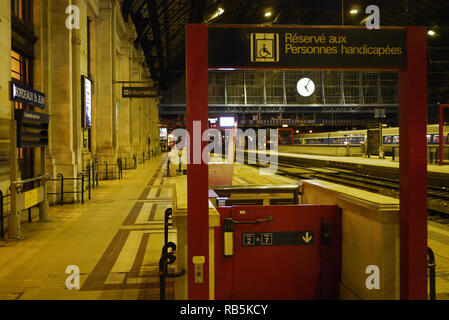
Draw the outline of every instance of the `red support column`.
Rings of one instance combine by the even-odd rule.
[[[443,155],[444,149],[444,139],[445,137],[443,136],[444,132],[443,133],[444,120],[444,116],[443,118],[444,113],[443,112],[444,108],[449,108],[449,105],[439,105],[439,165],[443,165],[444,161],[444,153]]]
[[[188,243],[188,298],[205,300],[209,299],[209,234],[208,229],[209,225],[208,218],[208,165],[201,160],[201,152],[208,142],[201,140],[202,133],[208,129],[208,30],[206,25],[186,25],[186,93],[187,115],[187,130],[190,135],[189,156],[190,161],[187,167],[187,200],[188,212],[187,221]],[[203,266],[203,283],[195,283],[195,276],[193,260],[194,255],[205,257],[205,262]],[[198,121],[202,124],[199,132],[194,132],[194,121]]]
[[[427,110],[427,48],[426,29],[422,27],[409,27],[407,31],[407,70],[400,72],[399,78],[400,158],[400,299],[427,299],[427,165],[426,142]]]

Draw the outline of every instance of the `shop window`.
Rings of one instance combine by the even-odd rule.
[[[27,23],[28,24],[32,24],[32,0],[11,0],[11,10],[13,15],[17,18]]]

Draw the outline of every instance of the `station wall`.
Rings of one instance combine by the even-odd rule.
[[[32,24],[35,40],[33,45],[34,55],[32,59],[32,88],[46,93],[46,109],[34,111],[49,113],[51,117],[49,132],[49,145],[46,149],[46,162],[47,170],[53,178],[60,172],[66,177],[74,177],[97,157],[99,163],[116,163],[117,158],[158,152],[159,147],[158,116],[159,98],[131,99],[122,97],[122,84],[114,81],[140,81],[135,84],[127,84],[127,86],[152,86],[152,81],[147,67],[144,66],[144,55],[140,49],[136,49],[133,43],[137,36],[134,25],[123,20],[119,0],[33,0],[32,5]],[[0,188],[5,195],[9,186],[9,146],[11,111],[11,103],[9,99],[9,81],[11,81],[11,44],[13,31],[11,18],[13,8],[10,0],[0,1],[0,75]],[[81,75],[88,76],[92,81],[92,126],[89,130],[82,127],[82,92]],[[74,11],[66,12],[68,6],[76,6],[79,10],[79,28],[67,28],[66,21]],[[34,176],[40,173],[40,152],[34,152],[33,158]],[[90,22],[90,32],[88,32],[88,18]]]
[[[11,70],[11,7],[9,1],[0,1],[0,34],[2,35],[0,38],[0,189],[5,193],[9,186],[9,136],[10,134],[9,125],[11,117],[11,104],[9,100],[9,85]]]

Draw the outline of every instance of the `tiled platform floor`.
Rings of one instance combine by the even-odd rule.
[[[159,299],[159,286],[158,263],[163,243],[163,220],[165,208],[171,205],[171,188],[165,187],[166,183],[162,170],[162,157],[158,157],[145,164],[139,166],[137,170],[126,170],[122,180],[100,181],[99,189],[94,189],[92,199],[84,204],[69,204],[50,208],[50,223],[23,223],[24,240],[17,242],[1,241],[0,246],[0,299]],[[65,284],[67,276],[66,267],[70,265],[77,265],[80,270],[80,290],[67,290]],[[168,298],[173,297],[173,282],[168,280]],[[170,230],[170,241],[175,239],[174,230]]]
[[[24,240],[17,242],[0,241],[0,299],[66,299],[70,300],[83,299],[159,299],[158,274],[157,264],[160,256],[163,242],[163,215],[166,208],[171,205],[172,195],[170,179],[163,176],[162,157],[157,157],[143,165],[139,165],[138,170],[124,171],[124,180],[100,181],[100,188],[94,190],[92,199],[84,204],[71,204],[51,207],[50,212],[51,221],[47,223],[23,223]],[[449,226],[429,222],[429,246],[435,251],[437,266],[437,299],[449,299]],[[290,184],[296,181],[280,176],[259,176],[257,169],[246,166],[236,165],[234,173],[234,185],[257,184]],[[77,265],[80,270],[80,290],[66,290],[66,267],[70,265]],[[168,299],[174,298],[173,282],[169,278],[167,286]],[[174,241],[176,237],[175,229],[170,229],[170,240]]]

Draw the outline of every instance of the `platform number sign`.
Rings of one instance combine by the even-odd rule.
[[[243,234],[243,246],[251,246],[255,245],[255,234],[253,233],[245,233],[247,234]]]
[[[242,233],[242,246],[270,246],[293,245],[314,245],[314,231],[284,231],[282,232],[262,232],[246,233]]]
[[[273,234],[271,233],[261,233],[261,245],[272,245],[273,243]]]

